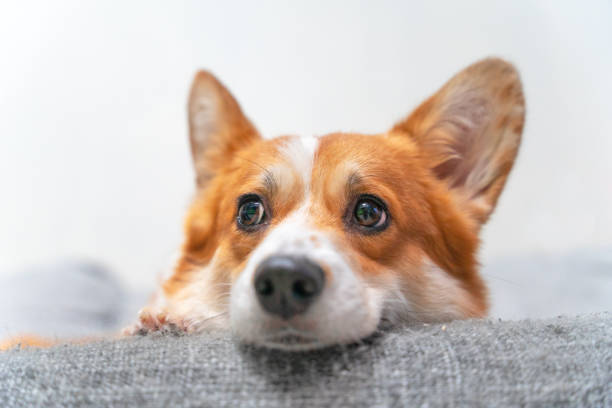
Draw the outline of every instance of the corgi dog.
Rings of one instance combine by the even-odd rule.
[[[273,348],[307,349],[357,341],[375,332],[382,322],[396,323],[406,321],[434,322],[486,316],[487,290],[478,272],[477,253],[480,230],[493,211],[518,152],[524,121],[525,104],[519,75],[511,63],[492,58],[475,63],[459,73],[405,118],[381,134],[333,133],[321,136],[286,136],[263,138],[224,85],[210,73],[202,70],[194,78],[188,102],[189,137],[198,190],[185,220],[185,240],[176,265],[148,306],[140,312],[138,323],[125,331],[129,334],[168,329],[195,332],[213,329],[229,329],[242,341]]]
[[[321,136],[286,136],[263,138],[224,85],[210,73],[203,70],[195,75],[188,100],[189,135],[197,189],[184,223],[185,240],[176,263],[134,325],[124,330],[128,336],[166,329],[194,333],[210,330],[231,330],[241,341],[271,348],[299,350],[356,342],[374,333],[383,323],[434,322],[486,316],[488,302],[486,288],[477,268],[478,233],[492,213],[517,155],[524,123],[525,105],[519,74],[510,63],[492,57],[475,63],[457,74],[406,117],[381,134],[332,133]]]

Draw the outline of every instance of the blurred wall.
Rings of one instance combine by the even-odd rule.
[[[527,124],[520,156],[497,211],[484,233],[483,259],[533,250],[562,251],[571,248],[612,244],[612,105],[612,3],[608,1],[571,2],[541,1],[490,2],[485,0],[456,2],[350,1],[326,2],[96,2],[3,2],[0,6],[0,260],[1,272],[19,265],[75,255],[103,260],[123,275],[129,284],[149,284],[180,242],[182,216],[194,188],[187,142],[185,99],[192,73],[201,66],[211,69],[229,86],[263,134],[271,136],[281,133],[320,134],[335,130],[375,132],[387,129],[458,70],[483,56],[498,55],[515,63],[522,73],[528,105]]]

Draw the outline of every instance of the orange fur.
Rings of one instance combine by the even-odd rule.
[[[101,340],[101,338],[87,337],[69,340],[63,339],[53,339],[46,338],[36,335],[22,335],[9,338],[0,343],[0,351],[6,351],[15,348],[46,348],[64,344],[86,344],[97,340]]]
[[[18,347],[21,348],[26,348],[33,347],[37,348],[44,347],[49,347],[55,344],[54,342],[44,338],[38,336],[32,335],[23,335],[16,337],[7,339],[0,343],[0,351],[4,351]]]

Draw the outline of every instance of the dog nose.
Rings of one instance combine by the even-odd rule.
[[[325,279],[324,273],[320,266],[303,257],[285,256],[272,256],[263,261],[256,270],[254,284],[257,297],[262,307],[268,312],[288,319],[297,314],[304,313],[322,291]]]

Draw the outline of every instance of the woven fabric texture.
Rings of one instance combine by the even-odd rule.
[[[66,345],[40,350],[16,349],[0,354],[0,407],[98,406],[202,407],[406,406],[612,406],[612,313],[578,317],[515,321],[481,320],[403,327],[381,333],[357,345],[330,348],[321,351],[293,353],[266,350],[240,345],[228,334],[212,334],[193,336],[156,335],[82,345]]]

